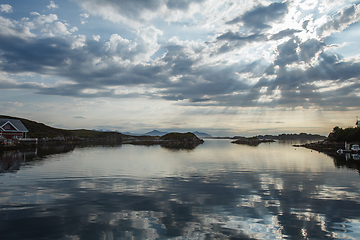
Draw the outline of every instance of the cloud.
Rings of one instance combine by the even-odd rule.
[[[274,64],[279,66],[282,67],[289,65],[298,61],[299,61],[299,57],[297,51],[298,45],[300,41],[299,39],[295,37],[286,42],[282,44],[277,47],[278,55],[277,59],[275,60]]]
[[[8,41],[10,37],[11,38],[16,38],[27,39],[35,36],[34,34],[30,32],[30,28],[28,26],[24,25],[19,25],[18,22],[7,19],[0,16],[0,35],[1,39],[0,41]]]
[[[192,3],[201,3],[205,1],[206,0],[169,0],[165,1],[165,2],[168,9],[172,10],[176,9],[177,10],[185,10],[189,9],[189,8]]]
[[[260,5],[242,15],[237,17],[226,24],[235,24],[242,23],[246,27],[251,29],[258,30],[269,28],[271,23],[280,20],[282,20],[284,16],[288,13],[288,5],[286,2],[280,3],[275,2],[267,6]]]
[[[360,4],[355,4],[347,7],[343,9],[334,15],[324,24],[317,29],[317,32],[318,36],[322,37],[326,37],[330,35],[334,32],[338,32],[343,30],[350,26],[352,24],[359,21],[360,19]]]
[[[345,59],[331,52],[332,46],[327,44],[325,39],[313,35],[301,28],[309,28],[316,23],[308,16],[298,20],[298,25],[291,28],[284,26],[268,29],[274,24],[282,20],[288,12],[290,7],[287,3],[273,3],[267,6],[260,5],[240,15],[232,21],[222,25],[215,31],[209,33],[207,40],[180,40],[181,36],[169,39],[166,30],[150,25],[140,27],[133,31],[133,38],[128,38],[122,32],[112,33],[107,40],[97,36],[76,35],[76,27],[71,28],[70,24],[60,19],[54,14],[44,15],[36,14],[32,15],[33,19],[24,19],[20,22],[0,17],[0,68],[2,72],[16,75],[21,74],[35,73],[45,77],[59,77],[62,81],[39,83],[1,80],[1,89],[29,89],[39,94],[66,96],[81,98],[152,98],[178,102],[178,104],[196,106],[253,107],[275,107],[294,108],[300,106],[307,108],[331,108],[335,109],[357,107],[359,87],[355,80],[360,76],[359,60],[349,58]],[[104,1],[103,7],[114,5],[118,15],[128,18],[144,17],[147,10],[154,13],[164,8],[185,11],[193,4],[199,4],[203,1],[183,1],[178,3],[167,1],[138,1]],[[326,23],[318,27],[323,37],[334,31],[340,31],[356,20],[357,5],[352,5],[336,14]],[[96,0],[76,0],[86,8],[95,7],[101,3]],[[252,30],[247,32],[237,24],[242,24]],[[343,100],[337,103],[341,95]]]
[[[226,41],[241,41],[245,42],[262,41],[267,40],[266,36],[262,34],[254,34],[246,36],[242,36],[238,33],[233,33],[232,31],[228,31],[228,32],[218,37],[217,36],[217,40]]]
[[[9,13],[13,12],[12,6],[8,4],[1,4],[0,7],[0,11],[2,12]]]
[[[279,40],[285,37],[293,37],[295,33],[297,33],[301,32],[301,30],[291,29],[287,29],[283,30],[277,33],[272,35],[270,38],[272,40]],[[304,26],[305,29],[307,24],[304,24],[305,28]]]
[[[55,9],[60,7],[57,5],[52,1],[50,1],[50,3],[47,7],[47,8],[51,9]]]
[[[73,0],[78,4],[87,12],[94,15],[103,17],[104,19],[109,20],[113,22],[121,22],[125,23],[129,26],[138,27],[142,25],[147,25],[147,22],[151,20],[160,16],[164,17],[168,16],[170,17],[169,11],[189,11],[191,4],[198,4],[203,2],[206,0],[146,0],[148,1],[140,0],[127,1],[123,0],[119,1],[107,0]]]
[[[33,82],[29,82],[19,83],[13,80],[4,78],[0,78],[0,89],[20,89],[37,90],[43,88],[44,86],[45,85],[41,84]]]
[[[87,13],[82,13],[81,15],[80,13],[81,23],[82,24],[83,24],[87,23],[87,19],[91,16]]]
[[[218,50],[216,53],[221,54],[229,52],[234,50],[235,49],[243,47],[248,44],[250,44],[256,42],[263,42],[267,40],[267,36],[264,34],[259,34],[243,35],[239,33],[235,33],[231,31],[229,31],[221,35],[216,38],[217,41],[225,42]]]

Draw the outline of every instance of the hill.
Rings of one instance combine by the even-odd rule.
[[[122,134],[117,132],[101,132],[90,130],[81,129],[75,130],[68,130],[56,128],[45,125],[45,124],[22,118],[3,115],[0,115],[0,118],[15,119],[21,120],[22,122],[29,131],[27,135],[30,138],[37,138],[40,140],[70,140],[93,139],[118,139],[118,140],[122,139]]]

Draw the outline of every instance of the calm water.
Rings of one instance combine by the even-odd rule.
[[[204,144],[193,150],[171,150],[157,146],[141,146],[125,145],[113,147],[96,147],[74,148],[70,146],[63,146],[56,148],[44,148],[33,151],[1,154],[0,193],[0,239],[184,239],[360,239],[360,179],[358,171],[351,169],[358,167],[355,160],[334,159],[324,154],[302,148],[294,148],[291,144],[271,143],[262,144],[256,147],[231,144],[229,140],[206,140]]]

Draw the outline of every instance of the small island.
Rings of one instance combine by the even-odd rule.
[[[124,135],[122,144],[145,145],[159,145],[166,148],[181,149],[193,149],[200,144],[204,143],[204,140],[203,140],[199,138],[193,133],[189,132],[188,133],[184,133],[172,132],[174,133],[169,133],[162,136],[161,137],[157,136],[125,136]]]
[[[252,146],[257,146],[261,143],[270,142],[274,142],[274,140],[270,139],[260,139],[257,137],[252,137],[248,138],[244,137],[233,137],[238,140],[236,140],[231,142],[231,143],[247,145]]]

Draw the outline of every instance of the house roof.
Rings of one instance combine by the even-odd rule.
[[[28,132],[28,130],[23,124],[20,120],[14,119],[0,119],[0,128],[1,128],[9,122],[20,132]]]

